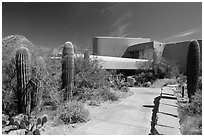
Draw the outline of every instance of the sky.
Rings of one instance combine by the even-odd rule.
[[[202,2],[185,2],[180,3],[176,2],[172,3],[146,2],[145,3],[139,2],[125,3],[127,2],[97,2],[93,3],[85,2],[78,3],[68,2],[64,3],[60,2],[48,3],[26,3],[20,2],[16,3],[12,2],[7,3],[3,1],[2,6],[2,36],[3,38],[7,36],[16,34],[25,36],[29,40],[35,45],[53,48],[62,45],[67,41],[70,41],[74,44],[83,49],[92,47],[92,39],[94,36],[135,37],[135,38],[139,37],[150,38],[150,39],[165,43],[189,40],[194,39],[202,39]]]

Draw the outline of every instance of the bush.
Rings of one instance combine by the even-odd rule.
[[[116,94],[110,91],[111,90],[105,87],[102,88],[100,88],[98,92],[99,92],[99,96],[101,96],[101,98],[105,101],[109,100],[112,101],[117,101],[119,98]]]
[[[156,63],[156,70],[154,70],[156,73],[157,78],[161,79],[166,78],[171,78],[179,76],[180,72],[178,66],[177,67],[176,62],[168,60],[166,60],[163,58],[162,58],[157,62]]]
[[[180,113],[187,114],[190,116],[198,115],[202,115],[202,91],[198,91],[195,93],[196,94],[192,96],[192,98],[191,102],[186,104],[182,106],[180,106],[180,110],[183,111]]]
[[[63,111],[60,114],[60,115],[59,119],[63,121],[65,124],[69,124],[81,122],[86,122],[88,120],[89,112],[88,110],[84,109],[84,107],[82,103],[75,101],[71,101],[73,102],[66,102],[61,109]]]
[[[202,92],[202,77],[203,76],[199,77],[198,81],[197,90],[201,90]]]
[[[202,135],[202,118],[201,116],[197,116],[191,117],[193,116],[187,116],[186,119],[182,125],[182,134],[187,135]]]
[[[192,96],[192,99],[190,103],[183,104],[179,104],[179,114],[181,127],[182,133],[186,135],[202,134],[202,92],[203,91],[199,90]]]
[[[85,60],[83,57],[80,56],[75,58],[75,77],[74,84],[75,82],[75,87],[80,88],[84,87],[93,89],[93,88],[97,89],[96,88],[104,86],[110,86],[110,84],[108,80],[109,75],[107,71],[101,68],[103,67],[100,65],[100,61],[96,58],[90,58]]]
[[[140,72],[134,75],[133,78],[135,78],[136,82],[135,85],[142,86],[148,86],[147,82],[150,83],[148,82],[153,83],[154,80],[156,80],[156,78],[154,74],[152,73],[154,72],[148,71],[142,71],[144,72]]]

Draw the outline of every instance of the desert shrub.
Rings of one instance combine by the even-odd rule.
[[[139,72],[132,77],[135,78],[136,82],[135,85],[140,86],[146,86],[147,84],[147,82],[153,83],[154,80],[156,80],[156,78],[154,74],[152,73],[154,72],[148,71],[141,71],[143,72]]]
[[[116,101],[120,98],[113,92],[112,93],[110,89],[106,87],[103,87],[97,90],[99,90],[98,93],[99,91],[99,96],[105,101],[109,100],[112,101]]]
[[[62,101],[62,95],[63,89],[62,91],[60,86],[61,84],[61,60],[54,59],[48,58],[47,57],[46,64],[46,73],[47,73],[44,77],[43,97],[44,103],[48,103],[50,102],[52,104],[60,104]]]
[[[111,90],[109,90],[111,85],[110,78],[110,73],[103,69],[102,70],[102,66],[100,64],[100,60],[94,57],[95,58],[90,58],[85,60],[83,57],[80,56],[75,58],[75,76],[74,81],[75,85],[73,91],[74,98],[77,100],[85,101],[89,100],[90,101],[97,102],[100,100],[110,100],[114,101],[117,100],[113,93],[109,92]]]
[[[201,90],[202,92],[202,76],[200,76],[198,80],[198,85],[197,86],[198,90]]]
[[[196,93],[192,97],[192,99],[190,103],[181,104],[180,102],[179,107],[179,111],[180,123],[182,126],[181,125],[182,134],[188,135],[197,134],[202,134],[202,91],[198,89]]]
[[[197,116],[191,117],[193,116],[187,116],[186,119],[182,124],[182,134],[187,135],[202,135],[202,118],[201,116]]]
[[[178,66],[174,61],[166,60],[163,58],[160,59],[160,60],[156,62],[156,68],[155,73],[156,71],[156,76],[161,79],[166,78],[168,78],[177,77],[180,73]]]
[[[97,89],[93,89],[84,87],[80,88],[74,88],[73,92],[74,94],[74,100],[78,100],[79,102],[79,100],[83,102],[87,101],[88,100],[99,99],[99,98],[98,94]]]
[[[61,112],[60,113],[59,119],[63,121],[65,124],[69,124],[81,122],[86,122],[88,120],[89,112],[88,110],[84,109],[84,107],[82,103],[75,101],[71,101],[73,102],[67,102],[63,105],[61,109],[63,111]]]
[[[193,102],[189,103],[188,109],[187,107],[188,114],[193,115],[198,115],[196,114],[201,115],[202,115],[202,91],[201,90],[197,90],[197,91],[193,97],[192,95],[192,101]]]
[[[114,89],[115,90],[119,90],[123,92],[128,92],[129,90],[129,88],[128,88],[130,84],[127,82],[125,82],[125,76],[124,75],[120,73],[118,74],[114,73],[110,73],[109,76],[109,78],[108,78],[110,82],[110,87]]]
[[[192,98],[191,102],[184,105],[180,106],[181,113],[186,114],[190,115],[188,116],[201,115],[202,113],[202,92],[203,91],[199,90],[195,93],[196,94],[192,96]]]
[[[99,61],[96,57],[91,59],[91,58],[85,60],[83,57],[80,56],[75,58],[75,78],[74,82],[76,87],[79,88],[80,88],[84,87],[94,89],[92,88],[97,88],[103,86],[109,86],[108,77],[109,76],[107,71],[101,68],[103,67],[100,64],[100,59]]]

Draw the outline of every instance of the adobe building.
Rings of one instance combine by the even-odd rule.
[[[93,55],[105,56],[118,57],[122,57],[122,56],[125,52],[128,47],[132,45],[137,44],[148,42],[150,42],[150,39],[148,38],[138,38],[120,37],[104,37],[98,36],[100,37],[94,37],[93,40]]]
[[[161,43],[156,41],[152,41],[148,38],[137,38],[117,37],[94,37],[93,40],[93,54],[98,56],[103,56],[118,57],[136,59],[140,59],[138,63],[142,63],[144,59],[145,60],[150,60],[148,61],[153,62],[162,58],[162,57],[167,60],[172,61],[173,61],[179,66],[179,70],[184,73],[186,72],[186,66],[188,47],[190,41],[179,42],[175,43]],[[202,54],[202,40],[198,40],[198,41],[200,45],[200,50]],[[117,66],[117,62],[112,61],[113,62],[108,64],[115,66]],[[124,63],[124,70],[126,65]],[[115,69],[120,69],[116,67],[115,67]]]

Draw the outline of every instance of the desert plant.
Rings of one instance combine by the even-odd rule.
[[[90,54],[88,50],[85,50],[84,53],[84,59],[89,59]]]
[[[84,87],[94,89],[101,87],[105,85],[105,86],[109,86],[108,76],[109,76],[108,72],[106,70],[102,69],[102,66],[100,64],[100,60],[94,57],[86,60],[82,57],[81,58],[80,56],[75,58],[75,86],[76,88],[80,88]]]
[[[187,71],[187,90],[189,99],[191,99],[191,96],[195,94],[197,87],[198,79],[199,75],[200,55],[200,49],[198,41],[194,40],[192,40],[189,45],[188,49],[187,60],[187,65],[186,69],[187,67],[186,73]]]
[[[117,101],[119,98],[115,93],[110,91],[110,89],[106,87],[101,87],[103,88],[97,89],[99,90],[98,93],[101,98],[105,101],[109,101],[107,100],[113,101]]]
[[[29,115],[30,115],[31,96],[31,94],[27,92],[27,87],[26,87],[30,77],[30,63],[31,59],[30,54],[27,48],[23,47],[21,47],[17,49],[16,54],[16,63],[17,81],[17,91],[18,105],[19,113],[23,113]]]
[[[62,89],[65,89],[64,100],[71,100],[72,96],[73,79],[74,65],[74,50],[73,46],[71,42],[66,42],[63,48],[62,63]]]
[[[43,57],[39,56],[40,57],[37,57],[33,64],[32,69],[32,79],[37,85],[35,87],[36,89],[31,92],[31,99],[32,97],[31,104],[31,109],[36,108],[37,108],[39,112],[40,111],[42,104],[42,100],[43,90],[45,90],[46,84],[44,83],[46,78],[47,78],[47,72],[45,60]]]
[[[179,68],[175,61],[169,60],[162,58],[161,59],[156,61],[155,64],[156,65],[154,73],[155,72],[156,72],[155,75],[156,77],[160,79],[167,78],[171,78],[179,76],[180,73]]]
[[[32,91],[31,93],[35,93],[36,92],[33,92],[36,88],[38,89],[34,91],[43,91],[43,92],[48,89],[49,92],[48,86],[50,89],[52,84],[45,86],[45,81],[49,81],[44,77],[47,77],[45,72],[47,68],[42,71],[38,71],[38,67],[39,69],[41,66],[39,62],[38,64],[38,57],[41,56],[44,58],[48,55],[47,54],[48,49],[41,48],[34,45],[28,40],[25,37],[17,35],[13,35],[7,37],[3,39],[2,44],[2,112],[10,116],[11,116],[15,115],[19,113],[18,107],[17,88],[17,80],[16,59],[16,53],[19,48],[24,47],[28,49],[31,57],[30,67],[29,70],[31,67],[31,72],[29,77],[29,81],[27,82],[28,85],[26,86],[28,90]],[[39,83],[41,84],[41,88],[37,87]],[[35,84],[35,87],[30,86]],[[36,99],[32,99],[33,102]],[[30,104],[35,104],[34,102]],[[43,77],[43,80],[40,78]],[[28,82],[30,83],[29,85]]]
[[[133,77],[135,78],[136,83],[134,83],[138,86],[147,86],[147,83],[154,83],[152,82],[156,80],[156,76],[154,75],[152,71],[143,71],[141,72],[136,73]]]
[[[4,127],[12,125],[13,126],[12,128],[8,130],[4,130],[4,132],[8,133],[13,130],[23,129],[27,130],[25,132],[26,135],[40,135],[40,130],[39,130],[47,121],[47,116],[44,115],[42,118],[36,118],[28,116],[23,114],[19,114],[19,115],[15,117],[11,117],[9,118],[9,122],[8,122],[4,120],[3,119],[2,123],[7,123],[3,125]]]
[[[69,124],[81,122],[86,122],[88,119],[89,111],[85,109],[84,108],[83,104],[79,102],[75,101],[68,101],[70,102],[65,102],[61,109],[62,111],[60,113],[59,119],[63,121],[65,124]]]
[[[180,121],[182,134],[192,135],[193,134],[202,134],[202,91],[200,90],[196,91],[194,96],[193,94],[191,97],[191,102],[189,103],[184,103],[186,104],[179,103],[178,106],[179,106],[178,109]]]

